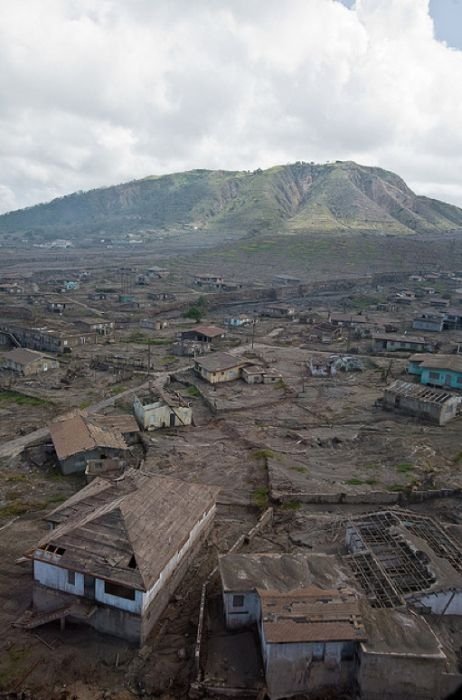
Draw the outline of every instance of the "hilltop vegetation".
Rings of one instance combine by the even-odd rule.
[[[197,170],[158,177],[154,176],[120,185],[73,194],[39,205],[0,216],[0,235],[18,235],[38,239],[108,236],[116,238],[135,232],[151,235],[174,231],[221,233],[228,239],[264,232],[291,234],[333,232],[341,233],[356,232],[407,234],[415,232],[429,234],[462,230],[462,209],[433,199],[415,195],[400,177],[386,170],[358,165],[352,162],[340,162],[320,165],[299,163],[250,172]]]

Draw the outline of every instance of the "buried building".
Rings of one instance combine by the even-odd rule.
[[[395,380],[392,384],[385,388],[382,403],[383,408],[401,412],[421,418],[438,424],[443,425],[456,417],[462,404],[462,397],[442,390],[434,389],[418,384]]]
[[[100,631],[142,644],[152,628],[211,528],[215,511],[218,488],[129,470],[122,478],[114,481],[97,478],[47,516],[51,529],[27,555],[33,562],[33,611],[28,611],[16,622],[17,626],[29,629],[53,620],[70,620],[85,623]]]

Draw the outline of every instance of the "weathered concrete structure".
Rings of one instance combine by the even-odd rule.
[[[142,645],[212,526],[218,488],[162,477],[146,475],[131,469],[122,479],[112,482],[98,477],[50,514],[47,519],[53,529],[28,554],[34,565],[34,611],[17,624],[30,628],[52,619],[68,619],[87,624],[99,630]]]
[[[239,357],[223,352],[218,353],[212,353],[204,358],[196,359],[194,368],[197,374],[209,383],[213,384],[231,381],[238,379],[241,375],[241,369],[249,363],[249,361]]]
[[[184,426],[191,425],[192,419],[192,409],[189,403],[171,397],[168,401],[164,398],[158,397],[153,397],[141,400],[137,396],[134,401],[133,408],[137,421],[141,428],[148,431],[167,427]]]
[[[47,357],[38,352],[21,348],[16,348],[4,354],[1,358],[1,368],[15,372],[24,376],[31,376],[59,368],[59,361],[53,358]]]
[[[396,380],[384,390],[383,403],[384,408],[405,413],[429,420],[440,425],[444,425],[455,418],[462,403],[462,397],[442,391],[428,388],[418,384],[414,384],[398,380]]]

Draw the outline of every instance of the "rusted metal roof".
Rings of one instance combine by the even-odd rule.
[[[108,415],[110,416],[95,414],[91,414],[91,422],[95,425],[103,429],[115,430],[122,434],[127,433],[135,433],[139,432],[139,427],[133,415],[128,414],[118,415]]]
[[[6,353],[5,353],[1,359],[11,361],[22,366],[26,366],[40,359],[45,359],[45,357],[42,353],[27,349],[21,348],[16,348]]]

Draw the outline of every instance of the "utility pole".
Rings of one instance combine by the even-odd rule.
[[[255,328],[256,323],[256,319],[254,317],[252,325],[252,332],[251,345],[251,349],[255,348],[254,347]]]

